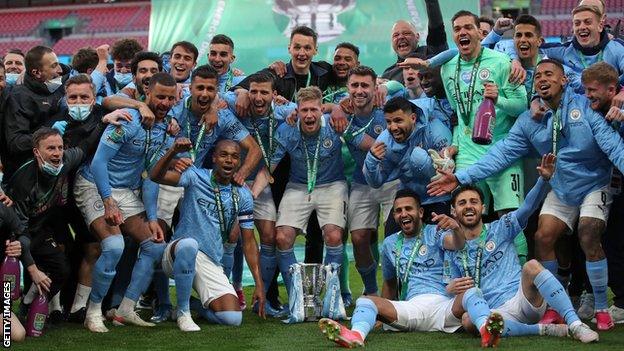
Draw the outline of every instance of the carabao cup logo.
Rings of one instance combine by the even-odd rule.
[[[45,314],[37,313],[35,316],[34,321],[34,325],[33,323],[34,328],[38,331],[42,331],[45,325],[46,316]]]

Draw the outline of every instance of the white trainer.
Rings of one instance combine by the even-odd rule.
[[[121,314],[119,310],[115,310],[113,318],[113,324],[117,326],[123,326],[129,324],[144,327],[153,327],[156,325],[153,323],[147,322],[141,319],[137,312],[133,311],[127,314]]]
[[[180,330],[184,332],[191,332],[200,331],[201,329],[193,320],[190,313],[189,312],[185,312],[180,314],[177,316],[177,324]]]
[[[588,343],[598,341],[599,337],[598,333],[594,331],[588,326],[584,323],[580,322],[578,323],[573,323],[569,328],[570,333],[572,337],[584,343]]]
[[[84,325],[89,331],[97,333],[104,333],[109,332],[109,329],[104,325],[102,316],[100,315],[89,315],[87,314],[84,321]]]
[[[620,324],[624,323],[624,309],[618,307],[614,305],[613,305],[609,307],[608,311],[611,316],[614,323],[616,324]]]

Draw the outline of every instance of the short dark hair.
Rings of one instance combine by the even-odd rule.
[[[249,84],[254,83],[265,83],[270,82],[271,84],[271,88],[274,89],[274,79],[272,75],[264,73],[254,73],[248,77],[248,80]]]
[[[186,41],[181,41],[174,43],[170,51],[173,53],[174,49],[179,46],[192,53],[193,53],[194,57],[194,62],[196,62],[198,58],[199,53],[197,48],[193,43]]]
[[[53,53],[53,51],[50,47],[44,46],[35,46],[28,51],[25,57],[25,68],[27,73],[30,74],[33,69],[41,69],[41,61],[44,55],[48,53]]]
[[[224,34],[217,34],[211,39],[210,44],[221,44],[230,46],[233,51],[234,49],[234,43],[232,39],[228,36]]]
[[[317,34],[312,28],[305,26],[296,26],[292,31],[290,37],[291,42],[293,38],[296,34],[299,34],[305,36],[312,37],[315,45],[317,44],[318,35]]]
[[[451,25],[457,18],[461,17],[468,16],[472,17],[477,28],[479,28],[479,25],[480,21],[478,16],[471,12],[466,10],[460,10],[453,16],[451,20]]]
[[[397,191],[394,198],[395,201],[400,198],[404,198],[409,197],[413,198],[415,200],[419,207],[421,206],[421,200],[418,194],[414,191],[408,188],[404,188]]]
[[[460,186],[451,192],[451,205],[454,206],[457,198],[460,194],[466,191],[473,191],[477,193],[482,204],[484,200],[484,196],[482,191],[480,188],[473,184],[466,184]]]
[[[191,77],[191,84],[195,79],[197,77],[205,79],[216,79],[218,83],[219,76],[218,73],[211,65],[207,64],[198,67],[192,72]]]
[[[554,65],[560,69],[561,71],[561,72],[565,73],[565,71],[562,63],[557,60],[549,58],[545,58],[547,59],[543,59],[536,64],[535,69],[537,72],[537,68],[542,64],[550,63]]]
[[[349,78],[353,75],[364,76],[369,76],[373,79],[373,83],[376,83],[377,76],[374,70],[371,68],[367,66],[360,65],[353,68],[349,70],[348,74],[348,78]]]
[[[526,14],[522,14],[516,18],[514,25],[514,27],[520,24],[522,24],[531,25],[535,27],[535,30],[540,37],[541,35],[541,25],[539,21],[533,16]]]
[[[478,18],[479,22],[480,23],[484,22],[489,24],[491,28],[493,28],[495,24],[494,20],[491,18],[487,16],[482,16]]]
[[[82,73],[76,75],[69,78],[65,83],[65,88],[69,87],[70,85],[89,84],[91,85],[92,89],[96,89],[91,78],[88,74]]]
[[[111,49],[111,56],[113,60],[132,60],[137,53],[143,51],[144,49],[141,45],[136,39],[125,38],[115,41]]]
[[[413,113],[414,109],[413,104],[403,97],[394,97],[387,101],[383,108],[383,113],[392,113],[400,110],[406,113]]]
[[[149,81],[149,85],[148,89],[152,89],[158,84],[168,87],[171,87],[176,86],[176,82],[174,78],[169,73],[163,72],[158,72],[151,77]]]
[[[146,51],[142,51],[137,53],[132,60],[131,65],[131,71],[132,75],[136,75],[138,68],[139,63],[146,60],[150,60],[156,62],[158,66],[158,70],[162,72],[162,60],[158,54],[159,53]]]
[[[17,48],[13,48],[13,49],[8,50],[6,54],[14,54],[19,55],[23,57],[25,57],[25,55],[22,50]]]
[[[34,148],[38,147],[41,140],[45,139],[51,136],[57,135],[60,137],[61,135],[59,131],[55,129],[48,127],[43,126],[45,127],[41,127],[35,131],[32,135],[32,144]]]
[[[72,68],[81,73],[87,73],[89,69],[93,69],[97,66],[99,59],[96,50],[91,47],[88,47],[79,49],[73,56],[71,63]]]
[[[354,52],[357,58],[358,57],[359,57],[360,52],[359,48],[355,45],[351,43],[347,42],[341,42],[336,46],[335,50],[342,48],[348,49]]]

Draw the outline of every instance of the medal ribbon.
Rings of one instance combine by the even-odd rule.
[[[368,121],[365,126],[352,132],[349,132],[350,127],[351,128],[353,120],[355,119],[355,116],[353,115],[350,116],[348,124],[343,134],[343,137],[344,141],[349,141],[351,140],[360,134],[361,134],[367,130],[373,121],[374,116],[371,112],[371,115]]]
[[[401,278],[400,269],[400,264],[399,264],[403,246],[404,240],[404,235],[402,231],[398,233],[398,238],[395,244],[395,266],[397,282],[397,285],[399,293],[399,300],[403,301],[406,298],[408,285],[409,275],[410,270],[417,253],[418,253],[423,243],[422,241],[423,237],[423,226],[421,225],[420,231],[417,237],[411,252],[410,252],[403,276]]]
[[[271,159],[275,150],[274,136],[275,124],[275,119],[273,107],[273,103],[272,102],[271,110],[268,117],[268,152],[262,140],[260,133],[259,128],[254,119],[254,117],[251,118],[251,123],[254,130],[256,139],[258,143],[266,166],[270,175]]]
[[[307,174],[307,189],[309,195],[312,192],[315,186],[317,176],[318,168],[318,164],[320,148],[321,140],[321,132],[319,131],[313,158],[313,160],[311,163],[306,140],[306,138],[302,135],[303,146],[306,160]]]
[[[460,254],[464,271],[464,276],[467,277],[473,276],[475,287],[480,288],[481,270],[481,264],[484,246],[485,246],[485,241],[487,234],[487,228],[485,224],[483,224],[479,239],[479,244],[477,250],[475,264],[472,274],[468,265],[468,253],[467,244],[460,252]]]
[[[230,232],[236,219],[236,216],[238,212],[239,205],[239,201],[238,192],[235,186],[231,185],[232,195],[233,211],[232,209],[232,218],[230,222],[226,224],[225,210],[221,196],[221,192],[213,174],[211,174],[211,184],[213,188],[215,195],[215,200],[221,234],[222,242],[226,242],[228,240]]]
[[[190,122],[190,118],[192,114],[191,107],[191,98],[189,97],[186,103],[186,108],[188,112],[188,117],[187,115],[186,122],[187,136],[188,138],[194,146],[189,150],[190,155],[193,162],[195,162],[196,156],[198,152],[203,138],[205,133],[205,127],[203,123],[200,126],[199,134],[195,143],[192,142],[191,133]]]
[[[478,57],[473,65],[471,74],[470,83],[468,89],[467,103],[464,104],[459,85],[460,76],[461,68],[460,70],[461,59],[461,55],[458,56],[457,65],[456,69],[455,76],[454,88],[457,99],[460,115],[464,122],[466,127],[469,127],[470,117],[471,112],[472,114],[473,101],[476,79],[478,72],[482,55],[484,50],[482,48]]]

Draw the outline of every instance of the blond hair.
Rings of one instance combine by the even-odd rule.
[[[584,85],[590,82],[596,81],[600,84],[605,85],[618,85],[619,77],[617,70],[611,65],[603,61],[591,65],[582,72],[581,80]]]
[[[320,89],[318,87],[314,86],[310,86],[310,87],[301,88],[297,93],[296,98],[297,98],[297,102],[309,101],[314,100],[322,100],[322,93]]]

